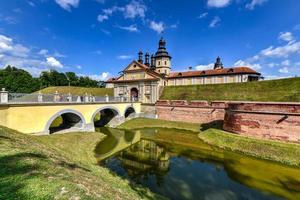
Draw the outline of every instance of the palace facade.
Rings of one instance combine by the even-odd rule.
[[[260,73],[248,67],[243,66],[241,67],[228,67],[224,68],[220,58],[217,58],[213,69],[207,70],[197,70],[195,71],[191,70],[180,72],[171,72],[171,57],[166,48],[166,41],[162,38],[159,42],[159,46],[157,52],[151,55],[147,52],[145,55],[145,60],[143,60],[143,54],[140,50],[138,54],[138,61],[134,60],[122,71],[120,76],[106,80],[106,88],[114,88],[114,97],[120,97],[129,98],[140,101],[144,103],[155,103],[158,99],[164,86],[192,85],[197,84],[210,84],[233,83],[239,83],[251,81],[258,81],[261,77]]]

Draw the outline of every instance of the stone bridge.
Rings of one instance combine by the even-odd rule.
[[[65,100],[56,101],[58,95],[52,95],[50,100],[46,100],[46,96],[41,96],[41,94],[36,94],[20,95],[17,97],[11,98],[7,93],[2,91],[0,100],[0,125],[16,130],[23,133],[34,134],[50,134],[56,132],[86,131],[89,132],[95,131],[95,127],[102,127],[115,119],[119,119],[113,121],[121,122],[134,113],[139,114],[141,110],[141,102],[133,102],[122,99],[114,99],[106,97],[101,98],[99,97],[93,97],[91,98],[83,97],[83,101],[78,100],[78,97],[75,98],[71,96]],[[59,118],[59,126],[52,126],[53,122]]]

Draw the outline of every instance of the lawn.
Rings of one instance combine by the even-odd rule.
[[[239,83],[221,84],[196,85],[178,86],[168,86],[164,88],[163,93],[160,99],[173,100],[205,100],[209,101],[220,100],[243,101],[249,101],[286,102],[300,102],[300,78],[286,78],[288,79],[273,80],[254,82]]]
[[[105,137],[102,133],[74,133],[57,135],[41,136],[33,136],[22,134],[0,126],[0,199],[126,199],[130,200],[135,199],[157,199],[159,197],[145,189],[132,185],[125,180],[111,173],[108,169],[98,166],[94,154],[94,149],[97,143]]]
[[[300,145],[298,144],[267,140],[263,140],[242,136],[227,132],[223,131],[219,129],[210,128],[203,131],[199,131],[202,129],[200,124],[189,123],[169,121],[162,120],[156,119],[148,119],[138,118],[126,122],[117,128],[130,129],[137,128],[152,128],[150,127],[175,128],[189,130],[191,133],[198,134],[198,137],[206,143],[223,149],[247,155],[253,156],[257,158],[273,161],[292,166],[300,167]]]
[[[70,86],[72,87],[66,86],[58,86],[54,87],[48,87],[41,90],[39,91],[45,94],[53,94],[57,91],[61,94],[68,94],[69,92],[74,95],[80,95],[82,96],[86,94],[86,93],[91,94],[94,96],[106,96],[104,95],[114,96],[113,92],[113,88],[92,88],[80,87],[76,87]],[[34,93],[40,92],[38,91]]]

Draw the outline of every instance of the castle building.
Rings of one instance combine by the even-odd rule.
[[[166,42],[162,37],[159,41],[158,51],[150,56],[148,52],[145,53],[145,60],[143,60],[143,52],[139,50],[138,57],[138,61],[134,60],[122,71],[120,76],[106,80],[106,88],[114,88],[114,96],[119,97],[130,98],[134,100],[138,100],[144,103],[155,103],[158,99],[161,92],[164,86],[192,85],[199,84],[210,84],[233,83],[239,83],[251,81],[258,81],[261,77],[260,73],[246,66],[238,67],[230,67],[224,68],[222,63],[220,57],[217,58],[213,69],[207,70],[191,70],[180,72],[171,72],[171,60],[172,58],[169,54],[166,48]]]

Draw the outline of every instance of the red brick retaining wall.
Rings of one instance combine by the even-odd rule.
[[[232,132],[243,135],[256,137],[270,139],[289,141],[296,142],[300,143],[300,103],[274,103],[252,102],[230,102],[227,107],[224,122],[223,129],[227,131]]]
[[[219,102],[215,101],[210,104],[206,101],[193,101],[189,102],[182,100],[171,100],[173,101],[165,100],[159,100],[156,104],[156,111],[159,119],[169,120],[174,121],[179,121],[204,124],[213,123],[217,121],[223,121],[224,119],[226,102],[222,101]]]

